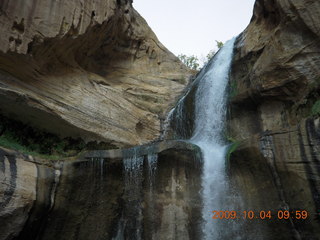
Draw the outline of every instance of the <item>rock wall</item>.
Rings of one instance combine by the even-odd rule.
[[[33,157],[24,155],[13,151],[0,148],[0,223],[0,239],[6,240],[11,239],[17,239],[20,233],[23,232],[25,226],[32,223],[29,228],[34,229],[34,225],[41,225],[43,218],[54,204],[54,195],[56,187],[58,183],[60,172],[58,167],[55,171],[52,167],[37,163]],[[37,213],[37,218],[32,217],[31,212]],[[31,238],[23,238],[27,240]]]
[[[320,144],[319,115],[316,106],[319,99],[320,72],[319,68],[320,60],[320,2],[315,0],[296,0],[292,1],[272,0],[256,0],[253,16],[250,23],[246,29],[238,38],[236,43],[234,60],[231,73],[228,125],[228,138],[240,142],[240,147],[230,156],[231,173],[235,182],[240,188],[248,207],[259,209],[269,208],[274,211],[281,209],[293,210],[298,209],[306,209],[310,214],[308,221],[289,221],[287,230],[279,229],[279,237],[283,234],[289,236],[293,239],[316,239],[320,237],[319,227],[320,171],[319,173],[320,155],[319,148]]]
[[[254,9],[254,14],[248,28],[237,38],[234,61],[232,68],[230,87],[230,103],[232,114],[230,120],[237,119],[236,122],[230,124],[230,130],[232,135],[239,138],[245,138],[255,133],[262,131],[279,129],[297,125],[301,119],[311,115],[310,109],[319,97],[320,71],[318,67],[320,60],[320,46],[319,42],[320,34],[319,23],[320,5],[319,1],[267,1],[257,0]]]
[[[125,150],[121,153],[117,150],[88,152],[78,159],[57,162],[53,165],[43,165],[45,161],[5,149],[0,148],[0,204],[0,240],[51,239],[160,239],[166,238],[173,239],[197,239],[202,234],[201,229],[202,220],[201,215],[202,201],[200,196],[202,167],[200,161],[201,155],[198,147],[189,143],[181,142],[163,142],[155,146],[145,146]]]
[[[184,90],[189,81],[191,73],[179,60],[162,45],[144,20],[132,6],[132,1],[122,0],[99,1],[63,0],[54,1],[46,0],[37,1],[33,0],[6,0],[0,2],[0,95],[1,99],[0,108],[2,114],[64,137],[80,137],[87,141],[95,140],[107,142],[112,148],[142,144],[156,139],[160,136],[162,119]]]

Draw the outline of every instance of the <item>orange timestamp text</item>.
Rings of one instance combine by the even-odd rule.
[[[292,219],[301,220],[305,220],[307,219],[309,214],[306,210],[296,210],[292,211],[286,210],[280,210],[276,212],[267,211],[261,210],[263,211],[254,211],[251,210],[247,211],[212,211],[212,219],[247,219],[251,220],[256,219],[267,220],[274,219],[285,220]]]

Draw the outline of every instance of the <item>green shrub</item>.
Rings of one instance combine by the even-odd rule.
[[[81,139],[66,138],[62,139],[55,134],[49,133],[39,129],[33,128],[19,121],[13,120],[6,117],[0,114],[0,145],[4,147],[17,150],[27,154],[41,156],[42,158],[57,159],[65,157],[73,156],[81,151],[86,148],[85,142]]]
[[[319,116],[320,114],[320,100],[319,100],[315,102],[311,109],[311,115],[314,116]]]
[[[238,141],[233,142],[229,147],[226,155],[226,156],[229,161],[230,159],[230,157],[233,152],[237,149],[240,144],[240,142]]]
[[[179,56],[178,54],[178,58],[188,67],[193,70],[199,70],[199,65],[200,67],[199,60],[195,55],[188,56],[184,54],[180,54]]]
[[[56,160],[62,159],[61,158],[61,156],[55,155],[51,155],[41,154],[37,152],[32,151],[28,148],[24,146],[21,145],[15,141],[3,135],[1,136],[0,137],[0,146],[11,149],[19,151],[25,154],[31,155],[45,159]]]

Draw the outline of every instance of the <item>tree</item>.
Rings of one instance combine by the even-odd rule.
[[[213,50],[210,50],[208,54],[206,56],[206,62],[207,62],[216,54],[216,50],[212,49]]]
[[[203,61],[204,63],[204,65],[209,62],[210,59],[215,55],[217,51],[215,49],[211,49],[213,50],[210,50],[208,54],[207,53],[205,61]],[[224,43],[221,41],[215,40],[217,48],[219,49],[223,47]]]
[[[186,66],[194,70],[199,70],[199,65],[200,67],[199,60],[195,55],[186,56],[188,55],[183,54],[179,54],[178,57]]]
[[[179,54],[178,57],[186,66],[194,70],[198,70],[208,63],[211,58],[217,53],[216,49],[213,49],[209,51],[209,53],[204,57],[202,54],[201,61],[201,67],[199,61],[199,60],[197,56],[193,55],[188,56],[184,54]],[[224,43],[221,41],[215,40],[216,44],[216,47],[219,49],[223,47]]]
[[[222,41],[214,40],[216,41],[216,45],[219,49],[223,47],[224,43]]]

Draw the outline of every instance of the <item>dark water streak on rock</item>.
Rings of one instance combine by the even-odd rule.
[[[4,161],[7,159],[9,163],[10,176],[10,180],[9,183],[4,191],[4,195],[3,198],[0,203],[0,208],[2,208],[4,209],[9,203],[10,202],[15,191],[16,186],[17,170],[15,162],[15,157],[10,155],[8,155],[1,153],[0,156],[0,160],[2,163],[3,174],[5,175],[6,171],[5,165]]]

